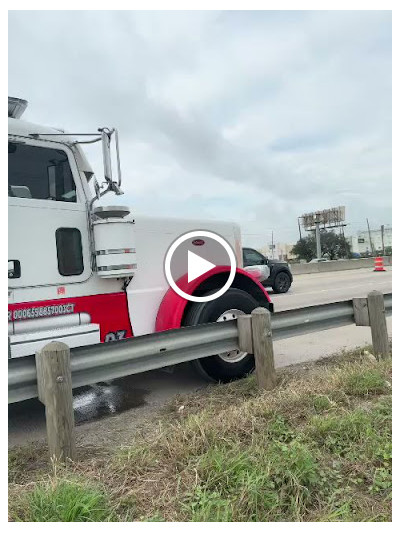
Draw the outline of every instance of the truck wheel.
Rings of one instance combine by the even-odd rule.
[[[190,308],[185,318],[183,325],[193,325],[235,319],[238,315],[245,314],[250,314],[258,305],[257,301],[250,295],[246,292],[238,289],[229,289],[225,294],[213,301],[201,303],[193,303]],[[254,370],[254,356],[245,352],[234,350],[205,358],[199,359],[193,362],[196,369],[201,375],[209,380],[220,382],[227,382],[245,377],[247,375]]]
[[[285,272],[279,272],[275,277],[274,281],[272,285],[273,291],[276,293],[286,293],[289,289],[291,285],[291,283],[290,276]]]

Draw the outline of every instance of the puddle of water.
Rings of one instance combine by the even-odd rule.
[[[83,387],[74,391],[73,403],[75,418],[75,423],[78,425],[90,421],[97,420],[124,412],[133,408],[140,407],[146,405],[145,397],[151,392],[149,390],[136,388],[130,385],[130,380],[125,378],[89,386]]]

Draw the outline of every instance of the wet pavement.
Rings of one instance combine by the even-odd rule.
[[[115,418],[123,413],[131,411],[135,418],[140,418],[162,405],[178,393],[187,393],[207,386],[208,382],[197,374],[190,363],[185,363],[171,368],[138,374],[94,385],[78,388],[73,391],[73,404],[76,427],[88,426],[93,422]],[[8,405],[8,441],[10,446],[43,438],[46,432],[44,406],[36,399]]]
[[[123,378],[109,382],[101,383],[91,386],[83,387],[74,391],[73,405],[76,425],[82,424],[92,420],[99,420],[105,417],[122,413],[128,410],[146,405],[146,397],[152,392],[148,389],[144,389],[136,388],[131,375],[127,378]]]

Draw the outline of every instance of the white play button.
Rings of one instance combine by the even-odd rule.
[[[236,272],[236,258],[231,244],[218,234],[205,230],[194,230],[181,235],[168,248],[164,261],[164,269],[165,277],[172,290],[182,298],[192,302],[201,303],[209,302],[218,298],[228,290],[233,282]],[[207,288],[205,292],[196,294],[197,287],[202,281],[201,277],[213,276],[213,272],[218,278],[216,285],[211,284],[212,289]],[[218,277],[219,273],[223,275]]]
[[[194,253],[189,250],[188,253],[188,282],[190,282],[197,278],[203,274],[214,268],[216,265]]]

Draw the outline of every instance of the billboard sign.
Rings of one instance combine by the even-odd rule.
[[[331,228],[345,225],[345,206],[340,206],[333,208],[327,209],[310,213],[303,214],[300,218],[303,226],[306,230],[310,230],[315,229],[317,224],[321,227],[326,228]]]

